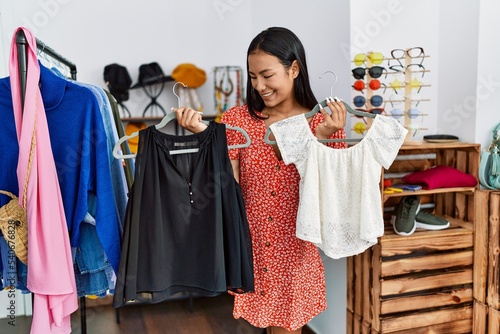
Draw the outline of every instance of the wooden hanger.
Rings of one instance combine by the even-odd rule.
[[[361,117],[365,117],[374,118],[378,115],[374,114],[365,112],[354,109],[346,103],[342,101],[347,111],[352,114]],[[313,117],[316,113],[318,113],[321,107],[327,107],[327,100],[325,99],[319,103],[309,112],[304,114],[305,118]],[[358,142],[363,138],[346,138],[344,139],[318,139],[318,141],[323,143],[326,142]],[[269,127],[265,135],[264,140],[268,144],[276,144],[276,141],[270,141],[269,137],[272,131]]]

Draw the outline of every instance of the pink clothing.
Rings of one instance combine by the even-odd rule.
[[[17,171],[19,187],[19,201],[23,206],[24,200],[23,188],[28,181],[26,201],[28,224],[28,272],[27,287],[34,295],[34,303],[31,333],[71,333],[71,315],[78,307],[78,301],[69,238],[61,194],[52,151],[45,110],[39,88],[40,69],[36,54],[36,39],[28,29],[21,27],[16,30],[12,40],[9,67],[15,120],[19,146],[19,157]],[[16,36],[19,30],[23,30],[27,41],[27,77],[24,109],[22,108],[19,75],[18,52],[16,42]],[[26,178],[32,145],[32,136],[35,132],[35,136],[30,173],[27,181]],[[36,122],[36,131],[33,130]]]

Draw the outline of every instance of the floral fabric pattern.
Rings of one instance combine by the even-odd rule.
[[[244,129],[250,137],[252,143],[249,147],[241,149],[232,149],[229,153],[231,160],[240,160],[240,181],[250,229],[253,251],[255,292],[235,295],[233,315],[237,318],[243,318],[256,327],[279,326],[291,331],[302,327],[314,317],[326,309],[326,288],[323,263],[318,250],[314,244],[296,238],[296,218],[299,201],[299,183],[300,177],[296,168],[293,164],[288,165],[278,160],[271,146],[264,142],[264,137],[267,130],[263,120],[251,118],[246,105],[229,109],[223,116],[222,123]],[[226,130],[229,145],[243,144],[245,140],[239,131]],[[313,132],[323,118],[320,113],[313,117],[310,126]],[[345,138],[345,130],[340,130],[331,138]],[[335,148],[344,148],[346,143],[333,143]]]

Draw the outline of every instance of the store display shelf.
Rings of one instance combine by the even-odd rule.
[[[378,243],[363,253],[347,259],[347,334],[369,333],[374,334],[397,333],[466,333],[472,332],[474,277],[480,274],[473,269],[476,255],[475,234],[475,196],[480,192],[477,187],[456,187],[387,193],[381,193],[384,216],[385,230]],[[398,156],[389,169],[382,171],[381,183],[390,179],[394,185],[405,183],[402,179],[404,175],[438,166],[449,166],[477,178],[480,152],[480,144],[458,143],[424,143],[420,145],[404,145],[400,148]],[[396,206],[404,196],[419,195],[422,208],[450,222],[450,227],[440,230],[426,230],[418,228],[411,235],[405,236],[396,234],[390,222]]]
[[[383,199],[384,203],[387,199],[394,197],[400,197],[414,195],[429,195],[443,193],[473,193],[476,189],[476,187],[454,187],[452,188],[441,188],[429,190],[407,191],[402,192],[398,193],[385,194],[383,195]]]

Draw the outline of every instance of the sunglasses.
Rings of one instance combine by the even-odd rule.
[[[394,108],[387,114],[395,119],[399,119],[405,115],[406,114],[410,119],[414,119],[418,117],[418,116],[422,116],[422,121],[424,116],[428,115],[421,112],[418,109],[414,108],[410,108],[405,114],[401,109],[397,108]]]
[[[413,94],[410,96],[406,96],[402,98],[398,99],[396,95],[391,95],[391,97],[386,101],[391,103],[392,107],[393,107],[402,103],[407,100],[409,100],[410,104],[415,106],[416,107],[423,101],[430,101],[430,99],[422,98],[420,94]]]
[[[374,115],[379,115],[386,112],[384,108],[374,108],[370,109],[356,108],[355,110],[367,113],[376,114]],[[358,118],[362,119],[365,124],[368,124],[365,118],[365,116],[362,116],[354,114],[355,117]]]
[[[371,114],[379,115],[385,112],[385,109],[383,108],[376,108],[368,109],[356,108],[356,110],[368,113],[373,113]],[[354,115],[359,118],[363,118],[364,120],[364,116]]]
[[[396,94],[398,94],[397,88],[398,89],[403,88],[404,86],[403,82],[398,79],[399,78],[394,78],[394,80],[393,81],[389,83],[390,87],[393,89]]]
[[[424,51],[422,47],[415,47],[406,50],[400,49],[395,49],[391,51],[391,55],[393,60],[395,60],[399,63],[395,65],[391,65],[391,59],[389,59],[388,64],[389,69],[399,72],[404,72],[412,66],[418,66],[423,69],[422,73],[425,73],[425,69],[422,64],[424,60],[425,56]],[[420,63],[416,64],[411,64],[404,66],[400,59],[404,59],[406,55],[412,59],[418,58],[422,58],[421,59]],[[409,62],[411,61],[406,61]]]
[[[417,94],[420,93],[421,88],[425,86],[431,86],[429,85],[424,85],[422,81],[418,80],[417,78],[413,78],[412,81],[408,82],[409,86],[413,89],[417,89]],[[406,85],[398,79],[396,78],[391,82],[389,84],[392,89],[393,89],[396,94],[398,94],[397,88],[398,89],[402,88]]]
[[[370,77],[375,79],[381,77],[384,71],[386,71],[386,78],[387,76],[387,71],[384,67],[378,66],[374,66],[370,68],[368,68],[358,67],[352,70],[353,75],[355,79],[359,79],[363,80],[367,70]]]
[[[417,93],[419,93],[423,85],[423,83],[416,78],[413,78],[411,82],[410,80],[410,84],[409,82],[411,88],[413,89],[417,89]]]
[[[418,117],[418,116],[422,116],[422,121],[424,116],[427,116],[427,114],[425,114],[419,111],[418,109],[414,108],[410,108],[406,113],[409,118],[414,119]]]
[[[387,114],[391,116],[395,119],[398,119],[402,117],[404,114],[405,113],[401,110],[402,109],[396,108],[392,110],[391,110],[389,114]]]
[[[389,66],[389,69],[398,72],[406,73],[406,70],[410,70],[411,73],[422,73],[422,79],[424,76],[426,71],[425,67],[421,64],[410,64],[405,67],[400,63],[401,64],[393,65]],[[416,69],[412,69],[412,67],[419,67]]]
[[[396,119],[400,118],[406,114],[409,118],[413,119],[419,116],[426,116],[427,114],[422,113],[416,108],[421,101],[425,101],[427,99],[421,99],[420,95],[414,94],[409,97],[405,97],[404,99],[397,98],[399,97],[395,95],[391,95],[387,101],[390,103],[393,108],[387,115],[391,116]],[[406,100],[410,100],[410,104],[416,105],[405,112],[402,111],[400,107],[396,107],[403,103]]]
[[[384,94],[385,92],[386,87],[387,88],[385,84],[380,82],[378,79],[374,79],[370,81],[368,85],[369,86],[371,90],[377,90],[381,87],[384,86]],[[365,87],[365,82],[362,80],[357,80],[352,86],[355,90],[360,91],[362,94]]]
[[[366,100],[365,97],[358,95],[359,96],[355,96],[353,100],[353,104],[357,107],[362,107],[366,104]]]
[[[367,59],[372,63],[378,65],[382,63],[384,59],[384,57],[382,53],[378,52],[373,52],[368,54],[359,54],[355,55],[354,60],[355,65],[360,66],[365,63]]]
[[[413,137],[415,136],[418,130],[429,130],[426,128],[422,127],[422,125],[415,123],[411,123],[409,124],[404,127],[411,131],[414,130]]]
[[[405,96],[405,99],[409,99],[411,104],[416,106],[414,107],[416,107],[421,103],[419,102],[426,101],[430,101],[430,99],[428,99],[422,98],[420,94],[411,94],[411,96]]]
[[[357,133],[363,135],[366,130],[366,123],[360,122],[356,122],[356,123],[353,130]]]
[[[370,104],[374,107],[380,107],[384,101],[382,96],[378,95],[375,95],[370,98]],[[363,107],[366,103],[366,101],[365,97],[361,96],[357,95],[359,96],[354,97],[353,102],[354,105],[359,108]]]
[[[420,62],[420,66],[421,65],[425,57],[425,53],[423,48],[421,47],[414,47],[406,50],[400,49],[395,49],[391,51],[391,57],[398,61],[401,66],[403,67],[402,62],[401,64],[400,59],[403,59],[407,54],[411,59],[418,58],[422,58]]]
[[[391,95],[387,101],[390,103],[393,108],[394,108],[395,105],[399,105],[403,103],[405,101],[398,95]]]

